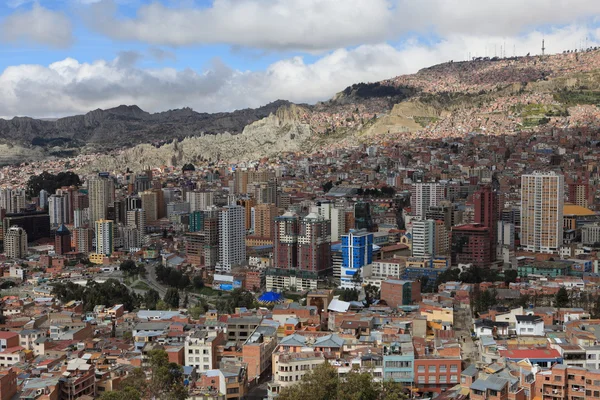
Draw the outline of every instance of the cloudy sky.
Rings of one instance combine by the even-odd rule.
[[[0,116],[57,117],[125,104],[136,104],[149,112],[189,106],[198,111],[224,111],[259,106],[278,99],[312,103],[325,100],[352,83],[379,80],[416,71],[423,67],[450,60],[463,60],[471,56],[538,54],[544,37],[548,53],[598,44],[600,37],[600,1],[584,0],[184,0],[165,0],[153,2],[138,0],[0,0],[0,72]]]

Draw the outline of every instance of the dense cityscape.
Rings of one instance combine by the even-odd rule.
[[[395,0],[218,0],[171,2],[74,1],[49,5],[23,0],[0,1],[0,226],[0,400],[600,400],[600,29],[597,6],[587,1],[556,2],[487,2],[402,2]]]

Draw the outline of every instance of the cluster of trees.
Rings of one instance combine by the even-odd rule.
[[[242,308],[244,307],[249,309],[254,308],[256,304],[254,296],[250,291],[239,289],[234,289],[227,298],[218,299],[215,305],[218,312],[221,313],[225,313],[229,314],[235,312],[235,308],[239,307]]]
[[[145,278],[146,272],[145,266],[142,264],[137,265],[133,260],[124,260],[120,265],[120,269],[124,275],[129,277],[133,277],[138,275]]]
[[[139,400],[149,398],[153,398],[159,400],[185,400],[188,396],[188,391],[184,384],[183,375],[183,369],[179,364],[169,362],[167,353],[163,350],[156,350],[149,351],[148,355],[149,369],[149,379],[146,375],[146,372],[140,368],[135,369],[129,376],[120,382],[117,390],[103,393],[99,398],[101,400]]]
[[[95,306],[100,305],[111,306],[115,304],[123,304],[126,310],[132,310],[139,306],[140,299],[125,286],[115,279],[109,279],[103,283],[98,283],[92,280],[88,281],[86,286],[82,286],[69,281],[65,283],[57,283],[53,285],[52,294],[63,302],[68,302],[74,300],[79,300],[83,301],[84,311],[92,311]]]
[[[518,275],[517,270],[506,270],[501,274],[497,271],[487,268],[472,267],[462,272],[456,268],[449,268],[441,274],[438,277],[435,284],[436,287],[443,283],[451,281],[460,281],[464,283],[471,283],[492,282],[503,281],[508,284],[509,283],[516,282]]]
[[[182,171],[184,174],[187,171],[195,171],[195,166],[193,164],[189,163],[188,163],[184,165],[183,164]]]
[[[181,289],[185,289],[189,287],[191,283],[189,276],[174,268],[168,267],[161,265],[156,265],[156,275],[158,280],[166,285],[177,288]]]
[[[42,189],[46,190],[48,193],[52,194],[56,193],[56,189],[66,186],[81,186],[81,181],[78,175],[72,172],[60,172],[56,175],[45,171],[38,175],[33,175],[28,179],[26,192],[29,197],[36,197]]]
[[[367,372],[360,372],[353,370],[347,374],[344,378],[340,378],[335,368],[327,362],[325,362],[306,374],[298,384],[282,389],[278,397],[279,400],[303,400],[307,398],[314,400],[399,400],[408,398],[405,388],[399,383],[391,381],[375,382],[371,373]]]
[[[370,197],[392,197],[394,196],[396,191],[393,187],[388,186],[384,186],[384,187],[377,189],[373,188],[372,190],[371,188],[365,189],[360,188],[356,191],[358,195],[362,195]]]

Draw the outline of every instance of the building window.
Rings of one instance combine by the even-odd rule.
[[[434,364],[433,366],[429,366],[429,370],[428,368],[429,373],[435,373],[436,371],[436,367]]]
[[[418,376],[418,383],[421,384],[425,384],[425,378],[424,376],[420,376],[419,378]]]
[[[456,365],[451,365],[450,368],[450,372],[456,373],[457,371],[458,373],[458,366]]]
[[[419,367],[418,365],[418,372],[420,373],[424,373],[425,371],[425,367],[424,365],[420,365]]]

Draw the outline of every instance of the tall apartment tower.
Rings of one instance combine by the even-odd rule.
[[[278,208],[273,204],[259,204],[254,207],[254,219],[253,217],[254,225],[253,223],[254,236],[255,236],[267,239],[273,239],[273,223],[275,219],[278,215]]]
[[[246,232],[245,227],[245,211],[244,207],[235,205],[236,206],[227,206],[222,209],[220,213],[219,236],[219,260],[216,266],[216,271],[221,272],[230,272],[232,267],[243,264],[246,260],[246,255],[245,236]]]
[[[301,220],[298,239],[298,269],[302,271],[320,272],[331,268],[331,245],[330,224],[328,220],[313,213],[311,213]]]
[[[26,231],[22,228],[18,226],[13,226],[8,229],[4,236],[5,253],[8,258],[20,259],[26,257],[28,251],[27,242],[27,235]]]
[[[413,215],[422,219],[425,219],[429,207],[440,205],[445,197],[445,191],[443,186],[439,183],[414,183],[411,188],[411,206]]]
[[[564,176],[553,172],[535,172],[531,174],[523,175],[521,181],[521,246],[527,251],[546,253],[556,253],[563,242],[563,216],[564,194]]]
[[[158,197],[156,192],[152,191],[143,191],[140,195],[142,206],[146,213],[146,223],[152,223],[158,220],[159,216],[159,210]]]
[[[95,221],[103,220],[107,218],[108,207],[111,205],[114,200],[115,192],[114,182],[109,176],[96,176],[88,180],[89,213],[89,219],[91,224],[95,226]]]
[[[108,256],[112,254],[114,246],[114,222],[111,220],[98,220],[95,222],[96,242],[96,254],[102,254]]]
[[[579,181],[568,185],[568,202],[583,207],[587,208],[591,205],[590,202],[593,201],[593,197],[590,196],[590,188],[589,184]]]
[[[435,230],[436,226],[435,221],[430,219],[431,220],[416,220],[412,222],[412,255],[415,257],[435,256]]]
[[[497,234],[497,225],[499,218],[499,198],[497,193],[492,190],[491,186],[484,186],[473,194],[473,200],[475,212],[474,222],[489,228],[490,240],[492,247],[491,251],[493,256],[496,254]]]
[[[68,223],[65,212],[66,212],[66,197],[64,196],[54,194],[48,197],[48,210],[50,221],[50,225],[52,229],[56,229],[64,223]]]
[[[202,211],[214,205],[214,192],[210,191],[193,191],[186,193],[186,200],[190,205],[190,212],[198,211]]]
[[[354,279],[354,276],[361,273],[360,269],[373,262],[373,244],[374,234],[364,230],[351,230],[348,234],[342,236],[342,261],[341,276],[340,280],[341,288],[356,289],[360,288],[361,282]]]
[[[287,270],[296,269],[298,263],[297,259],[298,251],[299,217],[295,214],[291,212],[288,212],[276,218],[274,225],[274,242],[273,263],[273,267]]]

